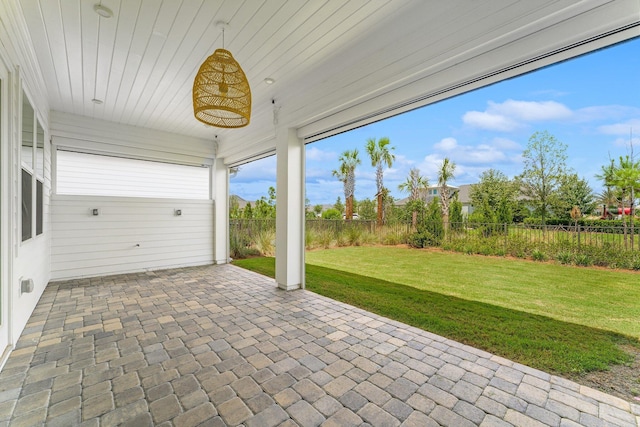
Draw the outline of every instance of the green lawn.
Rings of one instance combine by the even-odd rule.
[[[575,268],[554,266],[574,273],[552,278],[557,288],[538,286],[535,299],[519,289],[531,285],[531,281],[546,282],[552,275],[551,265],[510,260],[413,250],[400,248],[354,247],[307,253],[306,283],[309,290],[474,346],[545,371],[565,375],[604,369],[613,364],[627,363],[631,358],[619,348],[618,344],[638,344],[637,339],[586,325],[567,321],[550,314],[540,315],[531,312],[543,313],[547,298],[543,293],[565,294],[583,272]],[[254,258],[234,261],[236,265],[274,277],[274,258]],[[575,299],[556,295],[567,310],[582,306],[589,298],[580,290]],[[585,269],[584,272],[610,277],[620,273]],[[531,299],[528,304],[517,303],[512,299]],[[626,304],[632,308],[635,304],[630,298]],[[526,312],[520,305],[527,305],[532,308]],[[482,265],[482,261],[492,264],[493,268]],[[334,268],[316,265],[326,263]],[[501,299],[500,307],[493,298]],[[637,274],[626,278],[640,278]],[[389,280],[384,280],[379,276],[387,276]],[[508,302],[515,302],[510,308]]]
[[[337,249],[306,252],[306,263],[345,271],[461,298],[546,316],[559,320],[598,328],[640,338],[640,273],[636,272],[578,267],[493,257],[475,256],[443,251],[420,250],[398,247],[346,247]]]

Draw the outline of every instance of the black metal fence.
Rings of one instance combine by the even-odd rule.
[[[344,221],[340,220],[306,219],[306,245],[307,249],[367,244],[414,244],[418,241],[424,246],[438,246],[446,249],[470,253],[527,257],[538,255],[543,258],[556,259],[569,256],[588,256],[591,260],[583,260],[596,265],[619,266],[640,266],[640,231],[637,227],[632,235],[630,228],[618,225],[604,226],[587,226],[507,224],[450,223],[447,227],[424,223],[416,228],[411,223],[399,222],[377,226],[376,221],[362,220]],[[275,241],[275,219],[231,219],[230,226],[232,256],[235,249],[241,251],[251,247],[259,252],[260,242],[265,240],[265,232],[271,241]],[[420,241],[414,238],[421,233],[428,235]]]
[[[477,238],[502,236],[505,240],[517,238],[540,243],[571,243],[579,246],[583,245],[617,247],[623,249],[638,249],[640,245],[640,229],[636,228],[632,236],[630,229],[618,225],[606,226],[587,226],[503,224],[486,224],[464,222],[449,224],[448,232],[443,235],[444,242],[463,238]],[[376,220],[355,220],[349,221],[341,220],[307,219],[305,223],[306,233],[330,234],[336,237],[354,230],[372,235],[382,243],[385,238],[391,235],[396,236],[407,236],[416,231],[411,223],[398,222],[376,227]],[[249,242],[254,241],[262,232],[275,232],[275,219],[230,219],[230,233],[235,239]]]

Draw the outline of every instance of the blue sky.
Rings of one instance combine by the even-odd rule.
[[[636,154],[640,157],[640,38],[614,46],[471,92],[311,144],[306,146],[306,192],[311,205],[334,203],[339,196],[343,198],[342,185],[330,172],[338,167],[338,158],[343,151],[358,148],[363,163],[356,170],[355,199],[373,198],[376,192],[375,172],[364,149],[367,138],[389,137],[396,157],[392,168],[385,170],[384,183],[396,198],[406,197],[397,188],[406,179],[410,168],[417,167],[430,183],[435,183],[438,164],[447,156],[457,164],[454,185],[477,183],[480,173],[490,168],[498,169],[511,178],[522,172],[522,153],[533,132],[546,130],[568,146],[568,168],[588,180],[596,193],[601,190],[601,183],[594,176],[608,160],[629,153],[629,135],[632,128]],[[251,201],[267,195],[267,188],[275,185],[276,167],[275,156],[242,166],[231,182],[230,192]]]

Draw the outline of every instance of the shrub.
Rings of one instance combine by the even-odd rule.
[[[582,254],[577,254],[575,258],[575,264],[579,266],[590,266],[594,263],[593,262],[590,256],[586,254],[580,253]]]
[[[537,248],[535,248],[532,252],[532,256],[533,260],[538,261],[545,261],[548,259],[546,254],[544,252]]]
[[[567,252],[561,252],[556,255],[556,260],[562,264],[571,264],[572,260],[573,257],[571,253]]]
[[[326,220],[338,220],[342,218],[341,212],[334,208],[329,208],[331,209],[328,209],[322,213],[322,218]]]
[[[256,244],[256,250],[264,256],[274,256],[275,244],[275,231],[271,230],[263,230],[258,233]]]
[[[478,253],[486,256],[495,254],[495,252],[491,245],[489,244],[484,244],[479,246]]]
[[[411,240],[411,236],[407,237],[405,235],[401,235],[397,233],[388,233],[383,236],[381,240],[383,245],[398,245],[403,243],[407,243],[411,245],[410,238]],[[413,246],[416,247],[418,246]]]
[[[322,231],[318,233],[318,242],[319,244],[322,248],[326,249],[330,247],[333,240],[333,233],[329,230],[322,230]]]
[[[433,236],[428,231],[424,230],[421,232],[417,232],[413,234],[409,237],[409,245],[416,248],[423,248],[429,246],[429,242],[433,241]]]
[[[312,229],[308,229],[310,230],[306,230],[305,237],[305,248],[308,250],[313,248],[314,243],[317,239],[317,232]]]
[[[251,243],[249,237],[238,232],[231,232],[230,235],[230,256],[235,259],[240,259],[259,254],[257,250],[250,247]]]
[[[358,226],[351,225],[346,231],[346,238],[349,244],[353,246],[360,246],[363,232],[362,231]]]
[[[361,240],[362,244],[373,244],[378,242],[378,238],[375,234],[368,231],[363,231],[361,235]]]

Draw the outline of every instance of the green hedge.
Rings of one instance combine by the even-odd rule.
[[[577,224],[582,227],[595,227],[618,228],[622,229],[625,223],[621,220],[591,219],[578,219]],[[550,218],[546,220],[546,226],[575,226],[576,222],[572,219]],[[541,218],[529,217],[523,221],[524,225],[535,226],[542,226]],[[634,227],[640,229],[640,220],[636,219],[634,222]]]

